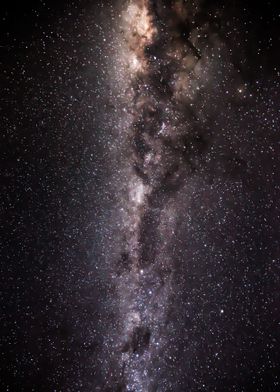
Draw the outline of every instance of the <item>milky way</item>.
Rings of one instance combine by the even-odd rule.
[[[115,282],[118,299],[118,331],[114,341],[116,356],[115,360],[120,368],[120,389],[130,391],[165,391],[173,389],[168,383],[158,388],[159,376],[165,371],[165,357],[171,339],[167,331],[170,304],[176,292],[176,284],[173,279],[174,262],[172,254],[173,239],[176,226],[176,215],[180,210],[176,196],[180,190],[197,171],[209,148],[210,138],[207,102],[201,98],[200,89],[208,91],[215,72],[211,67],[216,66],[216,59],[211,64],[209,41],[219,54],[228,55],[213,24],[209,26],[209,20],[201,15],[200,2],[188,3],[183,2],[139,1],[134,0],[123,4],[120,20],[121,31],[115,60],[119,66],[113,74],[124,91],[122,121],[117,129],[125,140],[127,165],[124,183],[126,187],[121,195],[120,209],[123,214],[118,228],[123,238],[123,248],[116,264]],[[236,88],[241,88],[241,79],[229,65],[228,72]],[[121,91],[115,91],[121,97]]]
[[[273,392],[279,390],[280,286],[279,257],[279,172],[279,93],[280,89],[279,28],[279,2],[269,0],[259,3],[242,0],[116,0],[38,1],[4,4],[0,45],[1,57],[1,172],[1,277],[0,391],[38,392]]]
[[[179,313],[181,290],[187,292],[186,283],[190,274],[185,257],[178,256],[178,248],[182,247],[177,238],[181,211],[188,207],[190,190],[199,186],[193,184],[202,176],[212,191],[213,176],[223,183],[225,174],[232,178],[234,185],[227,185],[234,192],[242,190],[239,172],[246,169],[246,156],[234,148],[234,135],[231,135],[228,147],[217,130],[220,124],[224,127],[224,117],[236,117],[235,108],[251,97],[248,86],[232,57],[224,36],[219,32],[219,12],[205,12],[202,2],[132,0],[121,3],[117,32],[113,40],[116,48],[111,69],[111,79],[117,100],[113,100],[114,105],[119,108],[120,118],[115,128],[122,159],[119,164],[122,185],[117,192],[119,201],[117,219],[118,254],[115,261],[109,258],[112,268],[111,278],[116,290],[117,327],[108,331],[108,346],[112,348],[110,365],[118,369],[114,382],[109,376],[108,383],[110,389],[114,383],[119,390],[140,392],[149,391],[180,391],[189,385],[190,379],[182,387],[172,375],[180,357],[174,351],[174,336],[181,325],[176,325],[176,318],[180,319],[182,315],[172,316],[175,301]],[[192,346],[197,338],[190,342],[182,361],[191,361],[196,351]],[[214,305],[213,314],[223,315],[224,309]],[[183,281],[179,282],[174,273],[182,270]],[[183,301],[191,306],[194,293],[190,292],[190,298]],[[219,143],[223,144],[222,153],[216,150]],[[187,362],[181,369],[188,368]],[[218,349],[214,356],[220,356]],[[202,302],[201,310],[206,306]]]
[[[129,109],[132,120],[126,132],[130,142],[132,172],[129,177],[129,193],[124,224],[125,247],[121,257],[121,271],[117,283],[120,302],[119,310],[121,320],[119,349],[121,353],[123,385],[124,390],[133,391],[146,391],[154,389],[155,377],[153,370],[154,359],[161,356],[168,341],[165,331],[169,301],[172,290],[172,258],[168,249],[170,236],[174,234],[172,215],[173,211],[168,207],[168,201],[180,186],[185,172],[192,170],[190,149],[203,148],[203,135],[199,134],[195,128],[195,115],[186,99],[191,88],[187,81],[192,79],[201,56],[189,37],[192,32],[191,21],[185,5],[179,2],[174,5],[167,6],[159,2],[139,1],[131,1],[123,12],[124,34],[124,60],[130,70],[129,97],[131,101]]]

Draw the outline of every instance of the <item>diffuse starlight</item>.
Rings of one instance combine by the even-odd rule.
[[[168,339],[164,331],[170,298],[173,291],[172,280],[172,258],[168,250],[169,239],[173,234],[172,209],[167,207],[168,202],[181,186],[184,178],[193,172],[192,155],[200,154],[204,149],[203,136],[197,130],[198,123],[190,104],[196,95],[192,83],[201,68],[200,61],[202,57],[194,42],[197,38],[198,29],[192,27],[192,18],[197,9],[193,6],[187,6],[184,1],[166,2],[143,1],[129,1],[122,17],[124,46],[122,62],[126,63],[129,75],[132,105],[130,105],[131,121],[126,131],[131,150],[130,160],[132,169],[128,189],[128,202],[123,228],[125,239],[125,248],[118,263],[121,267],[117,285],[119,297],[119,310],[121,322],[120,339],[116,344],[119,351],[119,360],[122,364],[121,383],[123,390],[132,391],[152,391],[155,386],[153,365],[155,358],[162,356]]]

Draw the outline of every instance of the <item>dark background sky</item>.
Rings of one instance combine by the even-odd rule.
[[[94,372],[94,361],[89,363],[88,357],[96,354],[96,343],[100,337],[92,331],[98,328],[98,299],[104,290],[92,283],[92,253],[97,264],[98,250],[93,250],[96,240],[100,243],[96,213],[101,218],[102,212],[99,200],[105,198],[101,181],[106,174],[106,141],[97,138],[102,133],[99,113],[103,98],[97,101],[98,54],[96,49],[97,33],[93,26],[96,20],[95,7],[88,2],[35,2],[1,3],[1,190],[1,390],[51,391],[63,384],[63,380],[74,377],[73,383],[86,379],[85,374]]]
[[[98,361],[102,345],[102,331],[110,320],[110,308],[104,316],[104,305],[109,292],[109,281],[95,269],[102,251],[102,238],[100,233],[106,224],[106,215],[115,200],[106,192],[107,162],[110,157],[108,146],[111,132],[106,120],[106,76],[102,72],[102,39],[110,25],[101,6],[90,1],[57,1],[1,2],[0,69],[1,94],[0,99],[1,132],[0,139],[0,177],[1,291],[0,389],[4,391],[52,391],[57,390],[82,391],[93,390],[102,377],[102,364]],[[205,3],[205,10],[217,7],[222,10],[221,34],[225,36],[232,55],[232,61],[255,93],[261,88],[262,103],[252,107],[267,112],[267,123],[252,142],[257,151],[274,146],[276,151],[263,157],[252,154],[247,161],[253,165],[249,176],[244,179],[250,198],[240,216],[244,220],[232,227],[236,241],[230,252],[232,256],[234,249],[248,249],[249,263],[256,263],[253,276],[249,274],[248,298],[237,294],[235,305],[247,310],[252,306],[252,330],[240,322],[241,334],[250,353],[234,357],[233,362],[245,359],[243,376],[230,366],[230,358],[225,359],[227,370],[240,388],[228,385],[227,390],[264,391],[277,391],[280,385],[275,383],[280,358],[278,353],[279,323],[279,248],[279,202],[278,171],[279,139],[277,126],[272,121],[279,119],[280,9],[279,2],[217,1]],[[245,284],[236,278],[247,269],[237,261],[234,268],[236,286]],[[236,32],[243,43],[241,49],[234,34],[227,34],[233,24],[243,27]],[[225,391],[218,383],[209,390]],[[230,207],[231,214],[238,214],[240,207]],[[230,319],[223,333],[231,334]],[[201,199],[210,204],[201,187]],[[183,232],[192,237],[192,229],[184,228]],[[220,239],[213,234],[212,240],[219,246]],[[256,350],[251,344],[254,337],[258,343]],[[266,260],[271,260],[268,271],[264,264]],[[249,117],[250,128],[254,127],[254,121]],[[236,197],[237,205],[245,204]],[[257,229],[252,234],[252,221]],[[103,32],[98,28],[95,24],[103,25]],[[235,340],[238,333],[233,327]],[[202,360],[200,366],[208,366]],[[259,300],[252,301],[259,294]]]

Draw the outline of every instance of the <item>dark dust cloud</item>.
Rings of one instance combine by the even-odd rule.
[[[34,1],[17,4],[5,2],[1,6],[0,66],[1,70],[1,225],[1,351],[0,379],[1,391],[121,392],[278,391],[280,387],[279,236],[279,158],[280,6],[274,2],[189,0],[80,1]]]

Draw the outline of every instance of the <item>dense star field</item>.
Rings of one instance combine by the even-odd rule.
[[[1,188],[1,283],[0,390],[38,392],[223,392],[280,391],[280,308],[279,220],[280,32],[280,4],[267,0],[258,5],[252,1],[169,0],[35,1],[1,4],[0,65],[1,69]]]

